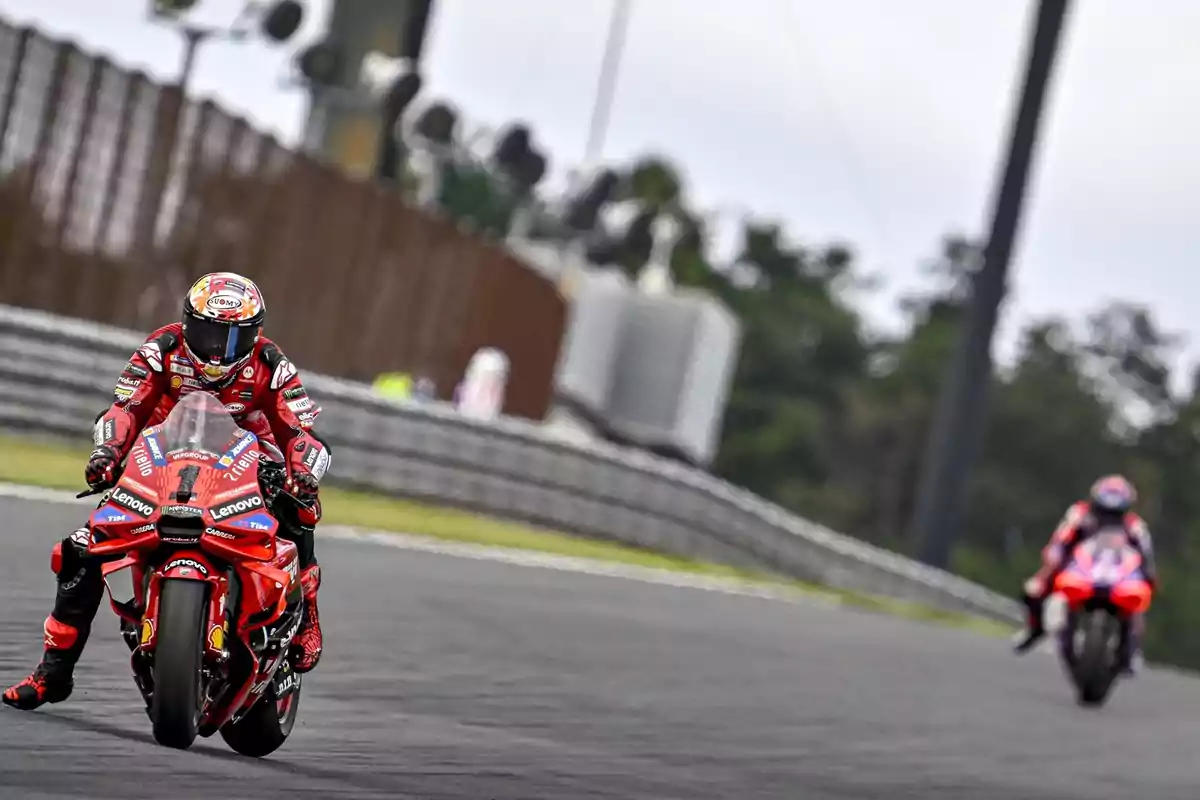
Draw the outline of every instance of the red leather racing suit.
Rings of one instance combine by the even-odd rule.
[[[94,444],[111,447],[123,461],[142,429],[162,422],[183,395],[202,389],[217,396],[240,426],[258,436],[266,451],[279,450],[274,456],[286,464],[290,475],[303,470],[320,479],[329,460],[327,448],[311,431],[320,409],[307,394],[294,365],[272,341],[262,336],[246,365],[219,386],[207,385],[197,378],[195,368],[183,351],[181,323],[172,323],[156,330],[132,356],[117,380],[113,405],[95,422]],[[300,524],[315,526],[322,516],[318,499],[310,512],[300,512]]]

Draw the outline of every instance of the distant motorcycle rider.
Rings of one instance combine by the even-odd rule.
[[[300,674],[312,670],[320,659],[323,643],[317,604],[321,571],[314,554],[314,529],[322,517],[317,485],[330,463],[330,449],[311,429],[320,409],[308,396],[295,367],[275,344],[261,334],[266,309],[261,291],[251,280],[230,272],[206,274],[192,286],[184,300],[182,321],[156,329],[128,361],[114,388],[114,403],[95,421],[93,449],[84,474],[91,488],[110,488],[139,433],[147,426],[162,423],[181,397],[197,389],[215,394],[242,427],[258,436],[263,449],[286,466],[286,490],[312,506],[281,517],[280,535],[297,543],[305,608],[303,624],[293,640],[293,668]],[[55,545],[51,563],[58,579],[55,605],[44,626],[44,655],[31,675],[3,693],[4,704],[26,710],[67,699],[73,691],[73,671],[86,643],[104,592],[99,559],[87,554],[93,532],[85,525]]]
[[[1137,498],[1136,490],[1128,480],[1118,475],[1108,475],[1097,480],[1090,490],[1089,497],[1070,506],[1042,553],[1044,565],[1025,583],[1023,597],[1028,613],[1027,628],[1019,633],[1014,643],[1014,649],[1019,655],[1028,651],[1045,635],[1043,615],[1044,603],[1052,592],[1055,580],[1068,563],[1074,548],[1101,529],[1113,527],[1122,528],[1143,559],[1142,571],[1153,591],[1157,585],[1157,575],[1150,532],[1144,520],[1132,510]],[[1145,615],[1139,614],[1132,619],[1131,632],[1130,663],[1126,665],[1126,672],[1135,673],[1142,660],[1141,651],[1145,628]]]

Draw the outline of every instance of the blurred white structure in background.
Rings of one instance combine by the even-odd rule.
[[[465,416],[481,420],[493,420],[499,417],[503,408],[510,367],[509,357],[502,351],[492,347],[483,347],[476,351],[468,365],[462,382],[456,390],[454,400],[457,410]]]
[[[674,287],[669,265],[670,253],[681,231],[675,221],[666,219],[655,222],[653,254],[634,283],[619,269],[574,265],[564,286],[569,302],[568,323],[556,372],[555,402],[547,420],[550,431],[567,441],[608,438],[676,457],[695,465],[708,466],[717,453],[724,411],[737,363],[742,328],[735,315],[716,298],[700,290]]]

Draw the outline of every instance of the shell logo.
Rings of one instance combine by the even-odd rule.
[[[213,649],[218,650],[224,650],[225,644],[225,628],[224,624],[219,626],[214,625],[211,630],[209,636],[209,642]]]

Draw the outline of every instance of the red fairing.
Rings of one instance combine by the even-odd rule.
[[[165,585],[172,581],[197,581],[209,584],[204,640],[205,664],[223,664],[235,639],[248,659],[247,669],[230,675],[225,691],[202,709],[201,724],[214,731],[231,719],[239,710],[258,702],[278,667],[279,658],[260,662],[251,643],[251,634],[276,622],[287,610],[289,593],[298,594],[297,548],[292,542],[275,539],[279,523],[270,516],[256,478],[258,447],[252,438],[238,435],[223,458],[210,451],[162,450],[159,427],[147,428],[131,449],[127,468],[105,504],[92,513],[91,527],[103,534],[88,548],[91,554],[110,558],[101,570],[105,578],[127,569],[135,591],[132,604],[111,596],[114,611],[137,630],[130,663],[140,686],[145,686],[145,656],[158,646],[160,606]],[[228,567],[235,573],[241,599],[236,609],[229,606]],[[72,642],[70,629],[46,628],[57,642]],[[160,526],[166,515],[177,520],[198,519],[196,526]],[[190,499],[181,500],[173,493],[186,479],[192,486]],[[164,556],[163,543],[176,543]]]
[[[1142,554],[1135,545],[1129,544],[1123,536],[1115,541],[1113,535],[1106,535],[1103,542],[1091,539],[1078,544],[1071,553],[1068,565],[1055,579],[1054,590],[1062,594],[1071,610],[1078,611],[1095,596],[1097,584],[1106,587],[1110,603],[1124,613],[1130,615],[1144,613],[1152,602],[1153,590],[1144,575],[1145,562]]]
[[[1127,580],[1113,589],[1110,596],[1113,604],[1127,614],[1131,615],[1144,613],[1150,608],[1153,597],[1153,590],[1147,580]]]

